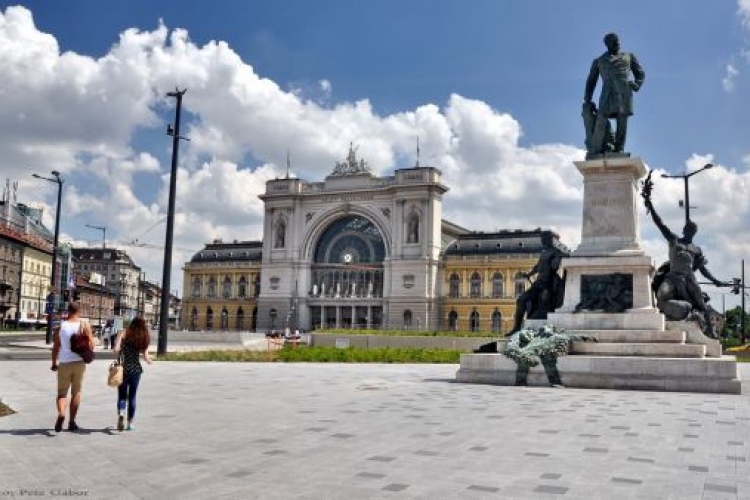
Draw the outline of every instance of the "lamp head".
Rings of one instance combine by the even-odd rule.
[[[53,176],[58,177],[60,176],[60,172],[55,170],[51,172]]]

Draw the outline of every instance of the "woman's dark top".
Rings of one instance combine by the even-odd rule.
[[[126,337],[122,343],[123,369],[125,375],[137,374],[141,374],[143,371],[139,358],[140,352]]]

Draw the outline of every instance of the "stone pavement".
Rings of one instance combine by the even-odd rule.
[[[387,498],[458,499],[554,498],[565,499],[689,499],[750,498],[750,400],[747,389],[741,396],[679,393],[504,387],[452,383],[458,365],[378,365],[157,362],[147,367],[140,389],[136,431],[119,433],[115,429],[115,391],[105,386],[106,360],[97,360],[89,367],[77,433],[54,433],[53,378],[48,361],[0,361],[0,397],[19,413],[0,419],[0,498],[53,497],[180,499],[226,498],[293,499],[352,499]],[[749,365],[742,365],[744,380],[750,380]]]

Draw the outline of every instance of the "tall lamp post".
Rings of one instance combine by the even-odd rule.
[[[103,331],[102,324],[102,308],[103,288],[103,284],[104,274],[100,272],[99,291],[99,311],[98,322],[100,334],[101,335]],[[104,251],[106,248],[106,227],[102,226],[98,226],[86,224],[85,226],[89,228],[98,230],[102,231],[102,256],[101,254],[102,267],[104,267]]]
[[[55,285],[55,275],[57,264],[57,251],[59,235],[62,187],[64,180],[60,178],[60,172],[56,171],[51,171],[52,177],[47,177],[34,173],[33,177],[51,182],[57,183],[58,187],[56,214],[54,234],[52,258],[52,270],[50,280],[51,292],[53,295],[53,307],[52,314],[48,315],[45,339],[46,344],[52,344],[52,322],[57,304],[58,290]]]
[[[709,163],[703,167],[695,171],[686,174],[676,175],[662,174],[662,178],[680,178],[684,179],[684,193],[685,219],[686,225],[690,218],[690,212],[689,189],[689,178],[703,171],[708,169],[713,168],[713,164]]]
[[[172,97],[176,99],[176,111],[174,127],[167,125],[167,134],[172,136],[173,140],[167,222],[163,264],[163,273],[161,295],[159,330],[157,349],[157,356],[165,355],[167,351],[167,340],[169,309],[169,292],[170,288],[174,219],[176,186],[179,140],[188,138],[180,136],[180,127],[182,99],[187,89],[174,89],[176,91],[167,93],[167,97]]]

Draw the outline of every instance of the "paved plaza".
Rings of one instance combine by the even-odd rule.
[[[0,398],[19,412],[0,419],[0,498],[53,497],[148,499],[190,498],[333,499],[403,498],[443,499],[504,498],[701,499],[750,498],[750,400],[746,386],[741,396],[701,394],[485,386],[453,383],[457,365],[382,365],[158,362],[146,368],[140,391],[136,431],[116,432],[115,391],[104,384],[108,360],[100,359],[89,366],[77,433],[53,432],[55,376],[45,360],[0,360]],[[748,365],[742,365],[744,380],[750,379]]]

